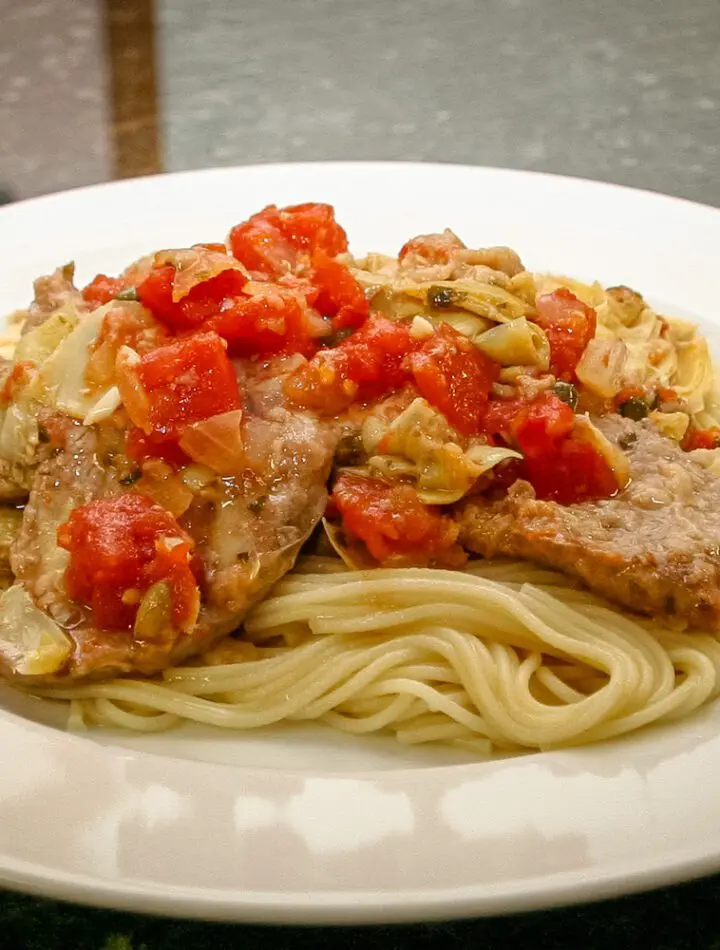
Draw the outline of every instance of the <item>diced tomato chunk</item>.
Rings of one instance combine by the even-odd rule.
[[[250,270],[275,278],[295,270],[300,262],[306,264],[315,251],[320,250],[333,257],[347,250],[347,235],[335,220],[333,207],[323,204],[307,203],[279,209],[272,204],[231,230],[230,241],[233,255]]]
[[[182,450],[177,442],[148,435],[137,427],[133,427],[128,430],[125,439],[125,450],[129,459],[138,463],[152,459],[159,459],[176,469],[181,467],[190,461],[189,456]]]
[[[206,329],[213,330],[228,341],[230,352],[236,356],[247,356],[255,354],[271,354],[283,352],[311,355],[316,351],[317,324],[321,326],[319,316],[312,317],[301,294],[290,288],[269,282],[257,284],[257,290],[250,296],[241,294],[207,322]]]
[[[98,274],[82,291],[83,299],[94,309],[109,302],[117,297],[123,290],[127,289],[127,282],[122,278],[113,278],[103,274]]]
[[[308,250],[311,255],[319,249],[331,258],[347,251],[348,243],[346,232],[336,221],[333,207],[327,204],[317,203],[304,203],[280,209],[277,213],[277,218],[280,229],[295,247]]]
[[[550,346],[551,362],[551,371],[560,379],[573,382],[577,365],[587,345],[595,336],[597,321],[595,311],[586,305],[567,288],[562,287],[550,293],[539,295],[536,301],[537,314],[536,322],[545,332]]]
[[[521,406],[512,419],[510,431],[526,457],[541,457],[553,452],[561,440],[570,435],[574,426],[574,413],[570,406],[552,393],[544,392],[532,401]]]
[[[157,582],[166,580],[172,591],[172,622],[179,630],[192,623],[197,610],[198,590],[190,565],[194,543],[171,514],[144,495],[133,493],[107,499],[96,500],[73,510],[67,522],[58,528],[57,543],[71,554],[65,577],[66,591],[72,599],[91,607],[94,623],[101,629],[128,629],[132,627],[141,595]]]
[[[538,498],[554,500],[562,504],[570,504],[584,500],[611,497],[619,488],[618,480],[604,455],[586,440],[577,436],[574,412],[568,405],[551,392],[543,392],[530,402],[519,400],[495,401],[490,404],[484,423],[489,434],[501,435],[523,452],[522,477],[531,483]]]
[[[332,328],[336,331],[348,328],[356,328],[362,325],[369,315],[369,303],[361,286],[345,265],[329,256],[326,251],[320,249],[313,254],[311,280],[318,290],[315,306],[322,315],[332,317]]]
[[[464,244],[450,230],[442,233],[419,235],[409,240],[401,249],[398,256],[401,263],[406,262],[429,265],[445,264],[449,262],[454,251],[464,248]]]
[[[351,534],[363,541],[374,558],[381,563],[391,562],[420,565],[432,563],[459,567],[465,560],[464,554],[456,544],[459,531],[458,525],[438,508],[424,505],[415,490],[405,483],[394,483],[342,473],[333,488],[332,501],[342,518],[344,528]]]
[[[692,451],[698,449],[715,449],[720,447],[720,428],[716,427],[701,429],[693,428],[689,429],[682,442],[682,448],[686,451]]]
[[[481,431],[492,385],[499,375],[499,365],[479,350],[465,337],[447,324],[441,324],[435,333],[424,342],[420,348],[409,357],[409,365],[418,389],[426,399],[443,413],[448,420],[461,434],[468,435],[475,434]]]
[[[224,342],[214,333],[204,333],[180,339],[159,347],[143,356],[136,368],[137,377],[145,392],[149,403],[149,419],[154,437],[175,439],[179,437],[186,426],[218,414],[242,407],[236,375],[227,355]]]
[[[248,221],[234,227],[230,234],[230,243],[233,255],[251,271],[271,277],[277,277],[294,269],[296,258],[296,250],[279,228],[265,220],[259,215],[255,215]]]
[[[603,455],[587,442],[570,436],[560,441],[551,455],[526,456],[524,464],[524,476],[532,485],[538,498],[552,500],[565,505],[593,499],[608,498],[617,493],[619,487],[617,477]]]
[[[357,332],[334,348],[322,350],[290,377],[286,384],[286,392],[293,403],[330,415],[336,414],[354,402],[369,402],[403,385],[408,380],[408,374],[402,363],[411,346],[411,340],[407,327],[375,314]]]
[[[153,268],[147,278],[137,286],[138,297],[160,322],[172,330],[179,332],[197,329],[211,316],[221,311],[226,301],[240,294],[247,280],[246,276],[240,271],[229,269],[195,285],[181,300],[173,301],[173,286],[177,270],[171,264]]]

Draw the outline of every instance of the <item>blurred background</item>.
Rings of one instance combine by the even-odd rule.
[[[380,0],[74,0],[0,0],[0,189],[16,199],[119,177],[220,165],[327,159],[398,159],[499,165],[608,180],[720,205],[720,6],[717,0]]]

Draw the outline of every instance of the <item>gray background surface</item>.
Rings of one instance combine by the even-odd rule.
[[[167,170],[257,162],[323,159],[398,159],[466,162],[542,170],[621,182],[720,205],[720,0],[245,0],[157,0],[159,107]],[[0,0],[0,181],[24,196],[106,179],[110,174],[106,67],[102,53],[102,2],[98,0]]]

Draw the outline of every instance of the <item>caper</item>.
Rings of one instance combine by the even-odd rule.
[[[125,486],[129,486],[133,484],[142,477],[142,473],[140,469],[136,469],[128,472],[119,478],[119,483]]]
[[[553,391],[555,395],[569,406],[575,411],[578,404],[578,392],[576,387],[571,383],[563,381],[557,381],[553,387]]]
[[[427,297],[429,305],[435,309],[446,309],[452,306],[454,301],[454,296],[453,292],[450,288],[438,287],[431,287],[428,291]]]
[[[618,439],[618,444],[621,449],[627,450],[637,443],[638,437],[635,432],[629,432],[627,433],[623,433]]]
[[[649,412],[649,407],[646,401],[639,397],[635,396],[631,396],[620,405],[620,414],[624,417],[635,421],[639,421],[647,417]]]
[[[362,465],[367,461],[367,457],[364,447],[362,438],[359,432],[345,434],[339,441],[335,453],[335,464],[339,466],[357,466]]]

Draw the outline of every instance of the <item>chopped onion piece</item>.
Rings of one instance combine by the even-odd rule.
[[[102,421],[110,417],[121,406],[122,402],[119,388],[113,385],[95,404],[87,414],[83,420],[83,425],[89,426]]]
[[[242,438],[241,426],[243,413],[241,408],[217,415],[187,427],[180,440],[180,447],[196,462],[205,465],[220,475],[235,475],[246,466],[246,455]]]
[[[576,376],[591,391],[602,398],[609,399],[617,395],[625,384],[625,370],[628,353],[627,345],[619,340],[603,340],[596,338],[589,342],[576,368]]]

